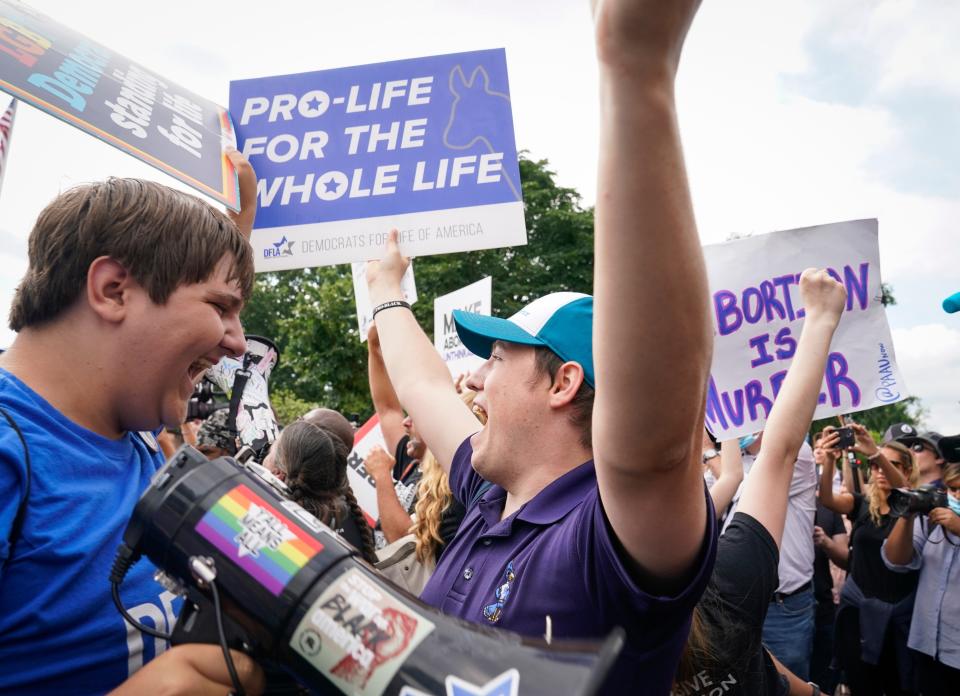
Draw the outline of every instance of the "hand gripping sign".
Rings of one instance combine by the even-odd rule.
[[[231,82],[230,102],[240,146],[258,174],[258,213],[252,241],[258,272],[363,261],[381,254],[389,229],[398,228],[403,254],[416,256],[526,244],[526,234],[504,51],[500,49],[422,58],[308,73]]]
[[[9,0],[0,0],[0,89],[144,161],[235,210],[239,210],[239,191],[235,169],[224,153],[224,146],[234,144],[233,128],[226,110],[20,3]]]
[[[901,400],[909,395],[896,363],[893,344],[881,298],[877,220],[868,219],[777,232],[704,247],[709,279],[714,330],[714,351],[706,405],[706,425],[720,441],[762,430],[797,347],[804,316],[798,285],[800,273],[808,267],[824,268],[847,289],[846,309],[832,341],[815,418],[865,410]]]

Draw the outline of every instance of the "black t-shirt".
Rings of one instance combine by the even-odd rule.
[[[850,575],[866,598],[876,598],[889,603],[895,603],[903,599],[916,589],[918,578],[918,572],[896,573],[886,567],[881,557],[881,548],[897,519],[887,515],[882,516],[880,525],[875,524],[869,513],[869,501],[863,496],[855,493],[853,510],[848,515],[852,522],[850,542]]]
[[[731,522],[719,540],[716,564],[705,593],[698,607],[715,660],[693,669],[697,677],[694,684],[677,684],[671,693],[675,696],[707,696],[712,693],[737,694],[755,696],[780,696],[788,692],[786,681],[777,671],[769,655],[762,645],[762,628],[771,598],[778,585],[778,549],[769,533],[757,520],[743,512],[736,512]]]
[[[829,566],[829,559],[825,551],[820,547],[815,547],[814,571],[813,578],[814,595],[817,603],[817,620],[829,618],[834,612],[833,591],[833,579]],[[820,527],[828,537],[846,533],[846,529],[843,523],[842,516],[825,507],[818,501],[815,516],[815,525]]]

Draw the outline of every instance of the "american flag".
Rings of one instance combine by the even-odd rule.
[[[12,98],[10,105],[0,118],[0,185],[2,185],[3,178],[5,173],[7,156],[9,151],[15,114],[16,114],[17,100]]]

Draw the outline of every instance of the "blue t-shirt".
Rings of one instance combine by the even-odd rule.
[[[601,503],[592,460],[557,478],[514,514],[501,521],[507,491],[492,485],[469,510],[420,598],[445,613],[490,627],[495,626],[529,636],[543,636],[548,614],[555,638],[604,638],[617,624],[626,630],[627,643],[605,684],[604,693],[668,693],[689,631],[691,614],[711,575],[716,554],[717,532],[715,513],[705,489],[708,516],[701,553],[689,584],[673,596],[652,596],[639,587],[622,560]],[[450,485],[455,497],[464,504],[471,502],[484,481],[471,467],[472,451],[469,438],[457,450],[451,466]]]
[[[146,636],[127,626],[110,598],[109,570],[133,508],[163,460],[136,433],[128,433],[118,440],[110,440],[74,424],[12,374],[0,368],[0,405],[11,415],[26,437],[31,459],[31,487],[22,531],[10,549],[12,524],[24,494],[26,472],[23,446],[15,432],[0,415],[0,693],[94,694],[111,690],[166,647],[166,642]],[[154,568],[145,558],[131,568],[121,587],[121,596],[129,612],[143,623],[168,632],[172,628],[180,601],[153,580]]]

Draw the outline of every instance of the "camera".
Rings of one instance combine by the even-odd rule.
[[[157,579],[169,591],[186,597],[169,641],[174,644],[206,642],[242,650],[264,665],[269,689],[288,686],[291,679],[319,693],[420,694],[451,693],[449,685],[460,685],[456,693],[480,693],[482,688],[503,684],[501,693],[590,695],[598,690],[624,644],[624,630],[617,628],[603,641],[545,641],[477,625],[444,615],[393,584],[360,558],[356,550],[285,495],[286,486],[260,466],[225,456],[211,461],[192,448],[183,445],[157,473],[133,511],[110,575],[115,604],[136,628],[149,633],[152,629],[138,624],[123,608],[118,589],[129,567],[144,555],[158,567]],[[253,449],[245,446],[238,454],[244,460]]]
[[[226,397],[223,393],[216,390],[212,383],[205,379],[195,386],[194,392],[188,402],[185,423],[195,419],[204,420],[218,410],[229,406],[229,402],[222,400],[218,400],[217,396]]]
[[[833,431],[839,435],[839,439],[833,449],[846,449],[854,446],[855,442],[855,437],[852,428],[848,426],[844,426],[836,429]]]
[[[930,486],[924,486],[916,489],[896,489],[891,491],[888,498],[888,502],[890,509],[890,515],[894,517],[905,517],[915,514],[927,514],[937,507],[948,507],[946,491]]]

